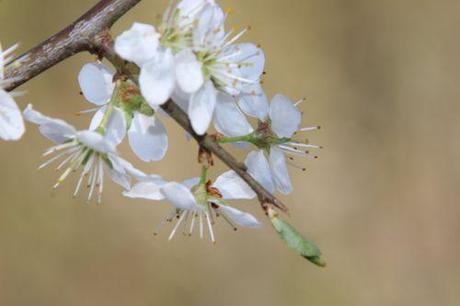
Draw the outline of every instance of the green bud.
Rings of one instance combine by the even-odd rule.
[[[321,252],[317,246],[311,241],[302,236],[296,229],[286,222],[279,218],[277,213],[272,209],[270,208],[268,212],[270,221],[282,240],[284,241],[287,246],[295,251],[300,255],[311,262],[318,266],[322,267],[326,267],[326,263],[321,256]]]

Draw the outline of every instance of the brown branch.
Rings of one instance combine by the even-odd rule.
[[[7,67],[5,77],[13,81],[5,89],[10,91],[62,61],[72,56],[77,53],[88,50],[94,37],[104,29],[109,29],[116,21],[133,7],[142,0],[102,0],[93,7],[78,19],[67,27],[17,58],[13,63]]]
[[[66,28],[16,59],[6,70],[6,78],[13,79],[6,89],[10,91],[74,54],[85,51],[97,54],[106,58],[121,72],[136,81],[139,70],[135,65],[127,63],[117,56],[113,49],[113,43],[108,30],[117,20],[141,0],[102,0],[76,21]],[[261,186],[246,170],[245,166],[239,162],[221,146],[215,142],[211,136],[207,135],[200,136],[194,132],[188,117],[183,110],[171,100],[161,107],[167,113],[195,139],[200,146],[210,151],[226,164],[230,168],[236,172],[256,193],[263,209],[267,211],[267,205],[271,204],[286,212],[288,208],[278,199]]]

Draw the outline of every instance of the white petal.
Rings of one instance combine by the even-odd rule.
[[[163,125],[154,115],[150,117],[139,113],[136,113],[131,124],[131,126],[128,132],[128,137],[130,145],[136,155],[142,160],[146,162],[161,160],[165,155],[168,147],[168,139],[165,127]]]
[[[186,112],[188,111],[189,103],[191,96],[191,94],[188,94],[182,91],[179,86],[176,86],[171,96],[171,98],[182,110]]]
[[[240,63],[239,74],[243,77],[250,80],[255,81],[259,80],[264,70],[265,61],[265,57],[263,51],[255,45],[250,43],[243,43],[233,46],[238,54],[239,55],[231,59],[234,61]]]
[[[170,49],[158,53],[156,57],[144,65],[142,66],[139,78],[139,82],[142,94],[149,104],[154,108],[166,102],[170,97],[174,89],[175,82],[174,59]]]
[[[191,189],[195,186],[199,184],[200,178],[201,177],[193,177],[195,178],[188,179],[182,182],[181,184],[185,186],[190,189]]]
[[[301,114],[300,112],[290,99],[285,96],[279,94],[274,96],[271,103],[270,110],[271,127],[278,137],[285,137],[290,138],[298,129],[301,122]]]
[[[131,187],[132,188],[128,191],[123,192],[123,195],[130,198],[144,199],[153,200],[160,200],[164,199],[164,195],[161,192],[161,188],[162,184],[159,184],[155,182],[149,181],[145,181],[147,182],[141,182]]]
[[[17,140],[21,138],[25,131],[24,123],[21,112],[12,97],[6,92],[0,89],[0,137],[4,140]]]
[[[170,202],[177,208],[185,210],[194,210],[198,209],[195,198],[189,189],[185,186],[181,184],[174,182],[170,182],[165,185],[161,188],[162,192],[166,199]]]
[[[105,134],[105,138],[110,142],[116,146],[121,143],[126,135],[127,125],[126,119],[124,114],[121,109],[115,107],[113,110],[107,125]]]
[[[124,188],[128,190],[130,189],[130,178],[127,174],[123,166],[120,162],[121,159],[117,156],[113,154],[108,154],[108,157],[110,161],[112,166],[109,170],[109,174],[112,180]]]
[[[141,66],[155,57],[158,49],[160,35],[158,34],[153,26],[146,24],[138,23],[134,23],[130,29],[124,32],[116,38],[115,45],[115,50],[119,56],[126,60],[136,63],[139,66]]]
[[[193,94],[190,100],[188,112],[193,128],[197,134],[201,135],[205,133],[211,121],[215,107],[216,103],[216,97],[217,93],[212,81],[207,81],[201,89],[197,93]]]
[[[23,112],[24,118],[28,121],[35,124],[40,125],[48,123],[60,122],[64,122],[65,123],[66,122],[60,119],[57,119],[46,116],[39,112],[33,109],[33,105],[29,104]]]
[[[39,112],[34,110],[31,104],[29,104],[23,113],[25,119],[31,122],[39,125],[39,129],[42,134],[43,135],[52,141],[56,143],[62,143],[74,138],[76,134],[75,128],[64,121],[59,119],[56,119],[45,116]]]
[[[195,19],[201,12],[204,8],[206,4],[215,4],[214,0],[182,0],[176,5],[179,10],[179,27],[182,28],[189,26],[193,26],[193,22]]]
[[[112,180],[112,181],[121,186],[125,189],[129,190],[130,188],[130,182],[129,178],[125,173],[121,173],[113,170],[114,169],[109,169],[109,175]]]
[[[103,153],[108,153],[115,152],[115,146],[110,142],[102,135],[96,132],[87,130],[85,131],[81,131],[77,132],[77,138],[81,143],[90,148],[98,152]]]
[[[252,199],[256,197],[256,195],[252,189],[250,188],[244,180],[240,178],[238,174],[232,170],[226,172],[219,176],[213,185],[213,187],[217,188],[222,195],[224,199],[228,200],[245,199]]]
[[[262,150],[254,151],[249,153],[245,161],[245,164],[248,169],[248,173],[257,181],[268,191],[272,193],[274,192],[274,184],[269,164]]]
[[[227,136],[235,137],[236,136],[243,136],[252,133],[253,129],[247,120],[245,116],[240,110],[237,105],[233,97],[223,92],[219,92],[217,96],[217,103],[216,108],[214,114],[214,124],[217,131]]]
[[[88,63],[83,66],[79,74],[78,79],[82,93],[88,101],[97,105],[102,105],[107,103],[111,98],[114,88],[113,77],[113,73],[111,70],[101,63]]]
[[[254,216],[248,213],[243,212],[232,207],[223,205],[219,205],[219,210],[221,210],[231,221],[237,225],[244,227],[253,228],[258,228],[262,225],[261,224]]]
[[[284,154],[281,150],[273,146],[272,146],[270,150],[269,161],[270,165],[273,175],[274,180],[277,190],[286,195],[292,192],[292,186],[288,171],[288,170]]]
[[[112,112],[111,116],[107,124],[105,134],[105,138],[116,146],[121,143],[126,135],[127,125],[126,119],[123,111],[119,108],[115,107]],[[90,125],[89,130],[96,131],[99,127],[107,110],[107,106],[103,106],[95,113],[91,121]]]
[[[213,4],[207,4],[201,12],[198,19],[198,25],[194,29],[193,37],[194,41],[194,46],[204,48],[202,47],[212,48],[222,44],[222,40],[225,35],[224,27],[225,15],[220,6]]]
[[[56,120],[55,122],[46,123],[39,126],[39,130],[43,136],[47,137],[47,138],[56,143],[63,143],[69,140],[74,138],[76,131],[69,125],[63,121]]]
[[[197,91],[203,85],[204,81],[204,76],[202,70],[202,63],[198,61],[194,53],[189,49],[184,49],[184,50],[175,55],[175,67],[176,79],[178,84],[183,92],[188,93],[193,93]]]
[[[257,84],[251,85],[244,88],[244,90],[239,97],[239,105],[242,111],[246,113],[247,115],[258,118],[259,120],[264,121],[267,119],[269,111],[269,103],[267,98],[262,88],[258,82]]]
[[[161,176],[153,174],[147,174],[143,172],[135,167],[129,162],[128,161],[117,156],[117,163],[121,169],[122,167],[126,173],[130,176],[134,178],[139,181],[146,182],[151,182],[162,185],[166,183],[166,182]]]
[[[107,109],[107,105],[100,107],[94,114],[91,120],[90,125],[88,129],[91,130],[96,130],[99,126],[101,123],[105,113]]]

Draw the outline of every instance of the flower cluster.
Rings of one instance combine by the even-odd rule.
[[[200,176],[180,183],[142,172],[121,156],[117,147],[126,137],[134,154],[143,162],[156,162],[162,160],[168,150],[168,135],[161,120],[167,119],[160,107],[170,99],[186,112],[197,135],[204,135],[213,125],[217,143],[233,143],[238,148],[252,147],[256,149],[248,154],[245,163],[249,174],[271,193],[278,191],[286,195],[293,190],[287,166],[304,169],[294,161],[294,157],[315,158],[309,151],[320,147],[308,142],[301,134],[320,128],[316,126],[300,127],[302,115],[297,106],[304,100],[295,103],[283,95],[277,95],[269,102],[261,86],[261,78],[264,73],[265,55],[256,44],[238,42],[249,27],[237,32],[225,30],[225,22],[228,16],[214,0],[173,0],[158,26],[136,23],[116,38],[114,48],[119,57],[138,66],[140,73],[132,79],[108,67],[100,61],[84,64],[78,76],[82,95],[93,107],[80,113],[94,113],[87,129],[79,130],[62,120],[44,116],[30,105],[22,112],[26,120],[37,125],[41,133],[54,144],[43,155],[48,158],[39,168],[54,164],[60,172],[54,187],[58,186],[72,174],[77,173],[74,197],[86,186],[88,202],[94,198],[101,203],[106,173],[115,184],[122,186],[124,197],[156,201],[166,200],[172,204],[173,210],[159,226],[175,221],[169,240],[173,237],[181,226],[184,234],[191,235],[196,226],[202,238],[206,228],[211,241],[215,241],[213,226],[219,217],[234,229],[238,226],[256,228],[261,225],[255,217],[228,205],[227,201],[256,198],[256,193],[233,171],[225,172],[214,181],[208,177],[209,164],[203,163]],[[9,62],[14,47],[0,53],[0,137],[7,140],[18,139],[24,130],[21,114],[11,96],[1,89],[9,81],[3,79],[3,65]]]

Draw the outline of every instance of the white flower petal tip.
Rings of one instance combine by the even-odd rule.
[[[216,108],[214,114],[214,124],[217,131],[222,134],[232,137],[248,135],[254,131],[252,127],[248,121],[245,116],[240,110],[237,105],[233,97],[227,94],[219,92],[217,96],[217,103]]]
[[[273,146],[270,151],[269,160],[270,166],[273,176],[276,187],[279,192],[286,195],[292,192],[293,189],[286,162],[284,154],[281,150]]]
[[[185,186],[181,184],[174,182],[170,182],[161,187],[161,191],[165,198],[167,200],[173,204],[176,208],[184,210],[195,210],[199,209],[194,196],[189,189]]]
[[[241,76],[254,82],[258,82],[260,78],[263,73],[264,69],[265,61],[265,57],[263,51],[255,45],[250,43],[242,43],[235,46],[239,53],[238,59],[242,64],[240,70]]]
[[[104,137],[111,143],[116,146],[120,144],[126,136],[127,124],[124,113],[120,108],[114,107],[114,108],[105,129],[105,133]]]
[[[182,185],[186,186],[187,188],[191,190],[194,187],[199,184],[200,178],[201,177],[193,177],[195,178],[188,179],[182,182]]]
[[[239,226],[250,228],[260,228],[262,225],[254,216],[248,213],[244,212],[241,211],[232,207],[223,205],[219,205],[219,210],[223,213],[234,223]]]
[[[249,116],[255,117],[264,122],[268,117],[270,105],[268,99],[263,90],[260,84],[250,85],[251,86],[246,87],[239,97],[239,101],[238,102],[241,109],[244,112]]]
[[[124,32],[116,38],[114,47],[117,54],[124,59],[135,63],[139,66],[141,66],[155,57],[156,55],[159,44],[159,39],[160,35],[158,34],[153,26],[146,24],[138,23],[134,23],[130,29]]]
[[[110,100],[114,89],[113,76],[113,72],[107,67],[101,63],[88,63],[83,66],[78,76],[78,80],[80,85],[81,90],[85,98],[90,102],[97,105],[102,105],[108,103]]]
[[[200,89],[204,82],[204,76],[202,70],[202,64],[197,59],[194,53],[190,49],[186,49],[176,54],[175,59],[175,70],[177,82],[180,88],[184,93],[189,94],[193,93]]]
[[[166,130],[163,124],[154,116],[151,117],[138,113],[134,117],[128,132],[128,138],[130,145],[134,152],[143,162],[159,161],[165,157],[168,147],[168,138]]]
[[[250,199],[256,198],[255,192],[248,186],[246,182],[239,177],[237,173],[232,170],[226,172],[219,176],[213,185],[214,188],[217,188],[222,195],[225,200]]]
[[[198,25],[194,28],[193,39],[194,48],[208,55],[202,60],[204,68],[203,69],[218,89],[223,91],[231,95],[238,95],[245,92],[247,87],[259,83],[264,68],[265,60],[265,56],[261,49],[252,44],[246,43],[234,44],[248,29],[246,28],[234,36],[230,34],[226,35],[224,29],[224,23],[226,16],[222,11],[220,7],[216,5],[207,5],[201,14],[198,20]]]
[[[192,95],[189,105],[188,113],[194,130],[197,134],[202,135],[206,132],[212,119],[214,111],[216,104],[216,98],[217,92],[212,82],[208,80],[202,87],[199,91]]]
[[[55,119],[44,115],[39,112],[34,110],[32,105],[30,103],[23,112],[24,119],[35,124],[39,125],[39,129],[42,135],[46,137],[52,141],[58,144],[63,143],[69,140],[74,138],[76,133],[76,129],[64,121],[59,119]]]
[[[28,104],[26,108],[24,109],[23,114],[25,119],[30,122],[39,125],[47,122],[53,120],[50,118],[45,116],[39,112],[35,110],[34,109],[32,104]]]
[[[223,44],[224,40],[223,39],[225,35],[224,25],[225,19],[225,15],[223,11],[220,6],[213,3],[204,3],[203,8],[199,15],[197,19],[197,25],[194,29],[193,38],[193,43],[195,47],[202,48],[206,47],[209,48],[213,48],[218,47]],[[201,3],[203,4],[203,0]]]
[[[277,94],[279,95],[275,95],[271,102],[270,111],[271,127],[278,137],[285,137],[290,138],[299,128],[301,121],[301,113],[293,103],[290,99],[285,96]]]
[[[131,187],[130,191],[124,191],[123,194],[126,197],[136,199],[143,199],[159,201],[164,199],[164,195],[161,191],[161,186],[164,185],[157,182],[144,181],[146,182],[141,182]]]
[[[115,145],[109,140],[99,133],[98,132],[86,130],[87,131],[80,131],[76,133],[76,139],[85,146],[94,150],[101,153],[115,153],[116,151]]]
[[[268,162],[263,151],[259,150],[260,151],[254,151],[249,153],[245,161],[245,164],[248,169],[248,173],[257,181],[268,191],[273,194],[275,188],[270,167]]]
[[[158,53],[155,58],[143,65],[140,72],[139,81],[141,92],[144,97],[150,105],[151,107],[155,108],[165,103],[171,96],[174,90],[175,84],[174,59],[171,50],[168,49]]]
[[[20,139],[24,133],[25,129],[23,118],[21,112],[12,97],[6,92],[0,89],[0,138],[7,141],[15,141]]]

